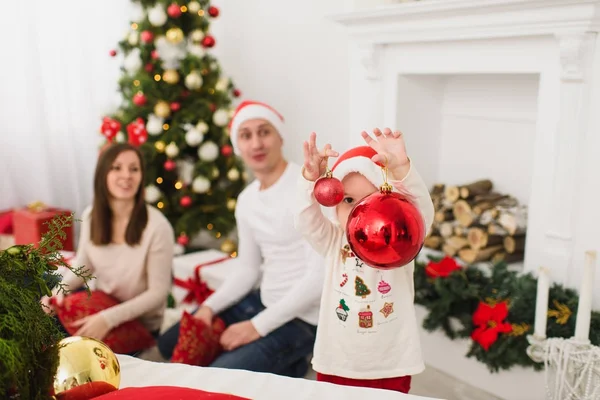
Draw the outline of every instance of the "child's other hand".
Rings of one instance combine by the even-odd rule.
[[[326,144],[322,151],[319,151],[316,144],[316,133],[312,132],[308,142],[303,142],[304,162],[304,167],[303,174],[304,178],[310,181],[315,181],[327,171],[327,157],[337,157],[338,153],[332,150],[330,144]]]
[[[376,139],[373,139],[367,132],[363,131],[361,134],[367,144],[379,154],[373,156],[372,160],[386,166],[391,171],[396,170],[403,167],[408,166],[409,162],[407,155],[402,133],[399,131],[392,132],[389,128],[385,128],[383,132],[380,129],[376,128],[372,131]]]

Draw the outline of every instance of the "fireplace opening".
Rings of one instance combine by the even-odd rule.
[[[417,165],[422,176],[431,189],[436,209],[434,228],[424,248],[459,257],[465,263],[505,261],[523,266],[527,224],[527,206],[530,199],[537,117],[539,78],[538,74],[488,74],[420,75],[399,75],[397,91],[397,124],[404,132],[409,153]]]

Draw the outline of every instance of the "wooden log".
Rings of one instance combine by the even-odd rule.
[[[455,257],[459,250],[454,247],[446,243],[445,242],[442,246],[442,250],[444,253],[445,254],[451,257]]]
[[[497,253],[492,257],[491,262],[494,263],[504,262],[509,263],[520,262],[524,260],[524,252],[517,252],[510,254],[502,251]]]
[[[445,240],[445,244],[446,244],[455,248],[458,250],[462,249],[468,246],[469,244],[467,238],[459,236],[451,236]]]
[[[492,223],[488,225],[487,230],[488,234],[495,235],[499,235],[504,236],[508,235],[508,232],[502,227],[496,223]]]
[[[527,211],[526,207],[520,206],[522,207],[514,207],[502,210],[498,218],[498,223],[511,235],[515,235],[519,232],[523,232],[526,228],[527,224]]]
[[[467,236],[468,228],[464,227],[460,225],[456,225],[455,227],[454,225],[454,235],[458,236],[462,236],[466,237]]]
[[[493,223],[499,214],[499,210],[496,208],[491,208],[493,209],[486,210],[482,212],[479,218],[479,222],[483,225],[488,226]]]
[[[489,235],[484,229],[480,228],[470,228],[468,232],[467,239],[468,243],[471,248],[476,250],[487,247],[496,245],[503,244],[504,237],[499,235]]]
[[[495,201],[508,197],[508,195],[504,195],[500,193],[494,192],[491,192],[487,193],[474,196],[473,200],[476,202],[493,201]]]
[[[459,224],[465,227],[469,227],[475,222],[476,216],[473,212],[469,203],[464,200],[458,200],[454,205],[453,209],[453,213],[456,220]]]
[[[434,221],[439,222],[449,221],[454,219],[453,210],[451,209],[442,208],[435,212],[434,217]]]
[[[483,179],[485,180],[480,180],[467,185],[462,186],[459,190],[461,198],[465,199],[490,192],[493,186],[492,182],[488,179]]]
[[[453,222],[444,222],[439,224],[439,231],[441,236],[445,238],[452,236],[454,228],[454,226]]]
[[[439,236],[429,236],[425,238],[424,243],[424,247],[426,247],[432,249],[439,249],[441,246],[443,242],[443,238]]]
[[[511,254],[517,252],[524,251],[525,245],[525,234],[520,236],[508,236],[504,237],[503,244],[505,249],[507,253]]]
[[[443,184],[434,184],[430,193],[432,196],[436,196],[436,195],[441,197],[444,193],[445,185]]]
[[[453,203],[457,201],[460,197],[460,190],[458,186],[446,186],[444,190],[444,196],[445,200],[451,203]]]
[[[498,245],[479,249],[464,248],[466,249],[459,250],[458,255],[463,261],[470,264],[476,262],[487,261],[491,259],[493,255],[503,250],[503,245]]]

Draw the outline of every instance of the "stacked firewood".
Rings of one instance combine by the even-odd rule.
[[[459,258],[467,263],[490,261],[495,262],[504,261],[508,263],[522,261],[524,256],[527,215],[527,208],[519,203],[514,197],[493,191],[493,183],[487,179],[460,186],[452,186],[437,184],[430,190],[435,210],[433,228],[425,241],[424,247],[441,251],[450,256]]]

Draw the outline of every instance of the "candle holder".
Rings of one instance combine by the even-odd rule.
[[[528,356],[535,362],[545,364],[546,398],[549,400],[600,400],[600,347],[594,346],[588,341],[582,341],[575,338],[542,338],[530,334],[527,338],[530,344],[527,349]]]

